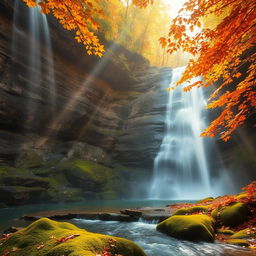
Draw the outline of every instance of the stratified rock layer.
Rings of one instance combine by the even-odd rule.
[[[45,160],[68,158],[75,156],[84,159],[99,162],[109,163],[114,161],[125,166],[142,167],[147,170],[152,167],[153,160],[161,143],[164,126],[165,106],[168,94],[166,90],[171,79],[170,69],[161,69],[150,67],[145,59],[138,55],[130,52],[120,46],[109,42],[105,42],[106,47],[111,49],[102,59],[86,55],[82,46],[76,43],[69,32],[63,30],[52,17],[49,18],[50,30],[53,41],[56,93],[52,102],[49,92],[49,77],[47,77],[47,59],[42,49],[41,56],[41,80],[31,84],[29,75],[30,69],[27,59],[26,51],[30,36],[27,30],[26,22],[16,25],[22,39],[19,58],[12,59],[12,22],[14,1],[4,0],[1,4],[1,16],[0,45],[1,49],[0,62],[0,160],[6,162],[14,163],[26,149],[37,151]],[[24,4],[24,14],[26,8]]]

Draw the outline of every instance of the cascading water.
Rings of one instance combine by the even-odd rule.
[[[211,193],[210,188],[209,170],[206,152],[207,148],[203,140],[199,135],[206,126],[202,110],[206,103],[201,88],[194,88],[188,93],[182,92],[181,86],[169,93],[169,97],[167,105],[165,124],[165,134],[158,153],[154,160],[154,166],[153,179],[151,185],[149,197],[153,199],[196,199],[207,195]],[[172,85],[180,78],[184,68],[175,68],[172,74]]]
[[[13,75],[13,84],[17,83],[15,77],[17,77],[20,70],[24,64],[29,68],[26,74],[27,85],[24,90],[26,95],[30,98],[37,99],[37,100],[43,98],[48,100],[53,114],[55,110],[56,98],[55,88],[54,65],[49,27],[47,19],[45,15],[40,13],[39,7],[31,8],[26,7],[22,1],[16,0],[14,7],[14,19],[12,39],[12,45]],[[35,118],[37,111],[37,107],[33,100],[28,100],[26,110],[30,120]],[[24,20],[24,16],[28,17],[28,22]],[[27,40],[27,44],[23,42]]]

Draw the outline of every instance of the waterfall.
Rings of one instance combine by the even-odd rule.
[[[183,92],[181,85],[174,90],[170,92],[167,104],[165,123],[165,133],[158,153],[154,160],[154,166],[153,177],[150,189],[150,193],[149,197],[153,199],[195,199],[206,196],[210,194],[210,177],[207,156],[207,146],[200,134],[206,126],[203,110],[206,102],[201,88],[194,88],[189,92]],[[172,79],[171,83],[174,84],[180,77],[185,68],[177,68],[172,70]]]
[[[38,105],[36,101],[46,99],[51,107],[52,114],[54,113],[56,101],[54,69],[54,63],[52,51],[52,47],[48,23],[46,15],[40,13],[40,9],[38,7],[32,8],[28,8],[21,0],[15,0],[14,9],[12,40],[12,59],[13,63],[12,84],[16,86],[19,75],[24,76],[26,81],[26,83],[22,89],[24,95],[28,98],[25,112],[29,117],[29,121],[36,122]],[[28,69],[24,73],[24,66]]]

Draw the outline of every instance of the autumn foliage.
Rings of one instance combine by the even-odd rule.
[[[178,16],[172,21],[168,35],[160,39],[162,46],[167,47],[167,51],[171,54],[180,48],[196,57],[190,60],[186,69],[177,85],[181,84],[186,81],[192,83],[183,90],[187,91],[194,87],[206,87],[217,83],[217,88],[212,94],[207,108],[211,108],[222,107],[222,112],[201,135],[206,136],[214,136],[218,133],[224,141],[230,139],[230,135],[238,126],[242,125],[249,116],[255,114],[256,100],[255,82],[256,80],[256,55],[255,51],[256,37],[256,4],[255,0],[190,0],[185,3]],[[218,17],[222,16],[218,25],[212,28],[202,27],[201,21],[211,15]],[[204,81],[193,83],[191,79],[198,76],[202,76]],[[245,68],[244,75],[240,72]]]
[[[94,1],[80,0],[43,0],[39,1],[35,0],[23,0],[29,7],[33,7],[40,6],[42,13],[47,14],[51,13],[55,16],[65,29],[69,30],[73,30],[75,33],[75,38],[78,43],[83,43],[86,49],[87,54],[92,55],[92,54],[101,57],[103,56],[104,48],[95,32],[99,29],[99,25],[95,18],[103,15],[103,11],[99,8],[97,6]]]

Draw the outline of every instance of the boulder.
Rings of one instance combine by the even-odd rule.
[[[122,210],[120,210],[120,213],[126,215],[127,215],[135,219],[136,220],[137,220],[142,216],[142,212],[138,210],[126,209]]]
[[[157,225],[157,230],[164,233],[176,238],[194,241],[201,241],[214,242],[214,220],[210,217],[206,215],[198,214],[194,214],[196,215],[192,215],[186,216],[182,215],[178,216],[178,215],[170,217]]]
[[[213,210],[211,214],[213,218],[217,220],[219,223],[223,225],[232,227],[237,226],[245,222],[250,213],[249,209],[247,208],[245,204],[238,202],[236,202],[224,207],[215,208],[217,209]]]
[[[204,213],[208,212],[209,207],[207,206],[192,206],[194,207],[187,208],[183,208],[179,209],[172,214],[174,215],[184,215],[196,213]]]
[[[214,198],[212,197],[208,197],[203,199],[202,199],[196,202],[197,203],[201,203],[210,202],[214,200]]]
[[[3,243],[0,249],[0,255],[4,254],[6,251],[15,249],[17,255],[22,256],[34,256],[49,255],[53,256],[62,255],[69,256],[67,255],[78,256],[94,256],[103,253],[105,248],[109,248],[111,253],[117,255],[119,254],[125,256],[146,256],[142,249],[134,243],[126,239],[88,232],[86,230],[80,229],[69,223],[52,221],[46,218],[41,218],[22,230],[16,232],[5,241]]]
[[[248,247],[250,246],[249,242],[245,241],[247,240],[239,239],[228,239],[226,242],[229,244],[237,245],[241,246]]]
[[[232,235],[230,238],[235,239],[242,239],[256,237],[256,233],[252,231],[248,228],[241,230],[233,234]]]
[[[222,234],[226,235],[231,236],[234,234],[234,231],[226,229],[218,229],[217,232],[218,234]]]

